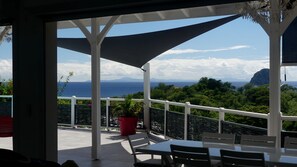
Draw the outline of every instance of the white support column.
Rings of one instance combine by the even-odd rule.
[[[270,115],[269,119],[270,119],[268,135],[271,136],[276,136],[277,138],[277,142],[276,146],[280,148],[281,138],[281,129],[280,104],[280,63],[281,65],[280,56],[280,4],[279,0],[272,0],[274,1],[270,1],[271,8],[270,29],[269,33],[270,45],[270,70],[269,79],[270,77],[269,84],[269,95],[270,99],[269,103]]]
[[[150,90],[151,92],[150,87],[150,64],[148,63],[147,62],[144,66],[144,73],[143,71],[144,75],[144,107],[143,105],[144,111],[144,126],[145,126],[147,131],[149,131],[150,126],[149,126],[150,124],[149,119],[150,121],[149,115],[150,99]]]
[[[289,25],[295,18],[297,15],[297,9],[296,7],[292,10],[290,12],[281,22],[281,7],[280,0],[270,0],[270,24],[267,23],[257,15],[256,11],[252,14],[253,18],[257,20],[269,36],[270,44],[270,70],[269,79],[270,77],[269,86],[269,107],[270,112],[268,118],[268,135],[277,137],[277,147],[281,147],[281,132],[282,128],[281,111],[280,99],[281,101],[280,83],[281,51],[281,46],[280,39],[281,41],[281,36],[285,31]]]
[[[101,45],[104,39],[108,32],[116,21],[120,16],[113,16],[108,22],[105,26],[101,32],[100,31],[100,25],[98,21],[98,19],[94,18],[91,19],[91,40],[92,38],[91,44],[92,66],[92,102],[96,105],[92,105],[92,157],[95,161],[96,160],[100,158],[101,146],[101,108],[100,81],[100,72],[101,74],[100,63]]]
[[[96,160],[100,158],[101,132],[100,128],[101,124],[101,115],[100,90],[100,46],[102,45],[97,45],[97,41],[96,38],[97,34],[99,34],[100,30],[99,31],[100,26],[98,20],[92,17],[91,22],[91,37],[92,35],[91,42],[91,66],[92,92],[92,159]]]
[[[91,34],[89,31],[79,20],[71,21],[74,24],[83,32],[90,44],[91,48],[91,66],[92,94],[92,159],[97,160],[100,158],[101,140],[101,109],[100,82],[100,56],[101,44],[106,35],[111,28],[112,26],[120,16],[113,16],[108,22],[103,29],[101,33],[100,30],[100,25],[97,19],[92,17],[91,22]]]

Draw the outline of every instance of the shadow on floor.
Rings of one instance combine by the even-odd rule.
[[[67,160],[74,160],[79,166],[80,167],[133,167],[133,158],[131,154],[124,148],[121,142],[117,143],[107,144],[101,146],[101,156],[100,160],[92,160],[91,155],[91,147],[76,148],[76,149],[61,150],[58,152],[59,158],[59,163],[61,164]]]

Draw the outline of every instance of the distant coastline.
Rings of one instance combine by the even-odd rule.
[[[101,97],[116,97],[114,96],[120,97],[125,96],[125,95],[139,92],[143,92],[143,82],[128,82],[124,81],[120,82],[110,81],[102,81],[101,84]],[[83,97],[91,97],[91,82],[69,82],[67,86],[62,94],[62,96],[66,96],[68,97],[72,96]],[[156,87],[160,83],[164,83],[168,85],[173,85],[177,87],[182,87],[191,85],[196,83],[198,82],[192,81],[179,81],[175,82],[151,82],[151,87]],[[231,84],[237,88],[244,86],[244,85],[249,82],[230,82]],[[297,87],[297,82],[286,82],[286,84],[296,87]]]

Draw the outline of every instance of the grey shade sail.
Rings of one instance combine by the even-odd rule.
[[[296,32],[297,24],[297,18],[295,18],[293,22],[292,22],[284,33],[283,35],[282,42],[283,43],[282,50],[282,64],[284,65],[288,65],[293,64],[291,65],[296,65],[297,61],[297,30]]]
[[[155,57],[172,48],[195,37],[200,35],[208,31],[220,26],[237,18],[241,15],[234,15],[228,17],[216,20],[198,24],[187,26],[171,29],[147,33],[131,35],[123,36],[110,37],[106,37],[103,41],[101,45],[101,57],[107,59],[140,68],[146,63]],[[57,43],[58,47],[72,50],[87,54],[91,54],[91,48],[89,43],[86,38],[58,38]]]

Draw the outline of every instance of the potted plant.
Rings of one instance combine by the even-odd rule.
[[[135,134],[138,120],[138,116],[141,112],[143,108],[142,105],[142,103],[138,102],[132,100],[132,96],[130,95],[128,95],[125,99],[123,103],[118,103],[114,109],[113,108],[114,115],[118,116],[118,118],[120,125],[120,131],[122,136],[126,136],[128,135]]]

